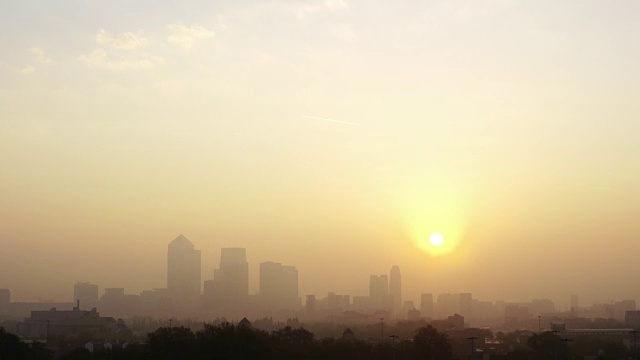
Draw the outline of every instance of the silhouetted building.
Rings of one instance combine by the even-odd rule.
[[[232,316],[239,316],[246,305],[248,298],[248,264],[246,260],[246,249],[242,248],[222,248],[221,253],[220,268],[214,270],[214,282],[213,286],[219,295],[220,303],[223,313]]]
[[[124,318],[138,315],[141,309],[141,300],[140,295],[125,294],[124,288],[105,288],[105,292],[99,301],[99,307],[102,313],[111,316],[121,317]]]
[[[629,310],[625,312],[625,326],[636,329],[636,330],[640,329],[640,311],[636,310]]]
[[[98,294],[99,290],[98,286],[87,282],[79,282],[74,285],[74,301],[80,301],[80,304],[85,308],[89,309],[97,307],[99,298],[98,299]]]
[[[305,304],[305,311],[307,320],[314,320],[316,316],[317,302],[315,295],[307,295],[306,301]]]
[[[570,299],[570,310],[573,311],[577,311],[579,308],[579,299],[577,294],[571,294]]]
[[[10,302],[10,290],[8,289],[0,289],[0,308],[8,306]]]
[[[418,310],[414,308],[413,308],[407,312],[407,319],[410,321],[418,321],[421,317],[421,312]]]
[[[464,317],[459,314],[455,313],[454,315],[450,316],[447,317],[448,322],[452,324],[455,328],[460,329],[461,329],[465,328],[464,323]]]
[[[344,330],[342,337],[343,340],[351,341],[355,340],[355,333],[349,328],[348,328]]]
[[[532,317],[527,306],[513,305],[507,305],[504,309],[504,324],[510,326],[514,327],[514,328],[518,326],[520,322],[532,318]]]
[[[116,334],[117,328],[117,323],[112,317],[101,317],[95,308],[90,311],[81,311],[77,305],[73,310],[60,311],[55,308],[47,311],[32,311],[31,316],[17,326],[18,335],[29,338],[46,339],[53,335],[71,337],[77,337],[90,335],[93,338],[104,338],[111,337]]]
[[[298,309],[300,306],[300,300],[298,296],[298,272],[296,268],[292,266],[284,266],[280,263],[268,262],[260,263],[259,292],[262,303],[270,309]]]
[[[370,307],[375,310],[388,310],[389,302],[388,304],[389,296],[389,286],[388,279],[387,275],[371,275],[370,280],[369,291]]]
[[[253,328],[251,322],[245,317],[238,323],[238,327],[241,328],[246,328],[251,329]]]
[[[535,314],[539,315],[548,313],[552,313],[556,311],[555,305],[553,301],[549,299],[533,299],[530,303],[526,305],[529,309],[529,313],[533,315]]]
[[[632,311],[636,310],[636,305],[635,300],[624,300],[620,301],[616,301],[613,305],[614,311],[614,318],[617,320],[624,320],[627,311]]]
[[[168,247],[167,288],[172,299],[178,306],[192,306],[201,294],[201,252],[194,249],[194,245],[183,235],[180,235],[170,243]]]
[[[443,294],[439,294],[437,298],[437,305],[436,303],[437,311],[437,315],[440,319],[450,315],[451,314],[460,312],[460,298],[459,294],[452,294],[447,293]]]
[[[469,319],[472,317],[472,313],[473,303],[472,294],[470,293],[460,293],[459,296],[460,300],[459,301],[459,309],[460,313],[464,318]]]
[[[167,314],[173,307],[170,295],[168,289],[164,288],[157,288],[155,289],[142,291],[139,296],[140,305],[145,314],[151,315],[162,316]]]
[[[433,294],[421,294],[421,301],[420,308],[422,315],[428,318],[433,318],[434,315],[433,310],[434,312],[434,307]]]
[[[401,275],[399,267],[394,265],[390,271],[389,286],[389,290],[391,298],[392,304],[392,309],[393,313],[397,316],[401,313],[402,299]]]

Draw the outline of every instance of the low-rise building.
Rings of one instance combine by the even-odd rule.
[[[115,334],[117,330],[117,321],[111,317],[101,317],[95,308],[89,311],[83,311],[77,306],[70,310],[58,310],[55,308],[45,311],[31,311],[31,318],[26,318],[23,322],[18,324],[17,329],[18,335],[23,337],[45,339],[53,335],[58,336],[74,337],[87,336],[93,338],[105,338]]]

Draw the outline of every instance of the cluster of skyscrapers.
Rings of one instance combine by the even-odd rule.
[[[74,286],[73,303],[11,303],[9,289],[0,289],[0,313],[27,316],[29,311],[73,307],[87,309],[98,308],[102,314],[125,318],[144,316],[163,318],[216,319],[240,320],[244,317],[253,319],[267,317],[282,320],[295,317],[309,321],[354,321],[369,322],[379,318],[416,319],[447,319],[464,325],[485,326],[506,325],[514,328],[540,320],[540,316],[561,317],[567,311],[558,311],[553,301],[546,299],[538,299],[523,303],[511,303],[503,301],[482,301],[473,298],[471,293],[440,294],[436,296],[428,293],[421,294],[418,304],[402,298],[402,276],[398,266],[392,266],[388,274],[377,274],[369,276],[369,291],[367,295],[355,296],[329,292],[324,298],[308,294],[303,305],[299,294],[298,271],[295,267],[273,262],[264,262],[259,265],[259,290],[257,294],[249,294],[249,267],[245,248],[221,248],[220,264],[214,271],[211,278],[203,281],[201,254],[187,238],[181,235],[169,243],[167,255],[167,278],[166,287],[143,291],[139,294],[126,294],[124,288],[105,288],[103,295],[99,297],[99,286],[81,281]],[[609,304],[595,304],[588,308],[578,306],[578,296],[572,294],[569,314],[574,317],[602,317],[622,320],[627,312],[636,310],[635,301],[625,300]]]
[[[246,248],[222,248],[219,267],[215,269],[212,280],[201,281],[201,254],[186,237],[180,235],[169,244],[168,251],[167,282],[167,291],[171,302],[175,309],[182,312],[197,310],[203,311],[216,316],[224,316],[234,318],[246,315],[249,311],[253,312],[259,310],[267,315],[280,311],[298,311],[301,305],[298,293],[298,272],[295,267],[273,262],[267,262],[260,264],[260,274],[259,295],[249,296],[249,267],[246,257]]]

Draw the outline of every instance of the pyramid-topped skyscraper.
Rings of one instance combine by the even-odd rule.
[[[201,254],[200,250],[195,250],[193,243],[181,234],[170,243],[168,247],[167,287],[171,297],[177,305],[189,305],[194,303],[201,294]]]

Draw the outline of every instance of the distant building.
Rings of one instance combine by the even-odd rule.
[[[8,289],[0,289],[0,308],[8,306],[10,302],[10,290]]]
[[[250,321],[245,317],[238,323],[238,327],[241,328],[247,328],[252,329],[252,325]]]
[[[349,328],[348,328],[344,330],[342,337],[343,340],[351,341],[355,340],[355,335],[354,331]]]
[[[459,310],[461,315],[467,319],[471,318],[473,314],[473,301],[472,294],[470,293],[460,293],[459,296]]]
[[[284,266],[280,263],[268,262],[260,263],[259,288],[259,292],[262,303],[269,309],[298,309],[300,306],[300,300],[298,294],[298,272],[296,268],[292,266]]]
[[[305,311],[307,320],[314,320],[316,316],[317,303],[316,296],[314,295],[307,295],[307,296],[305,304]]]
[[[125,318],[138,315],[141,310],[141,295],[125,294],[125,288],[105,288],[105,291],[102,297],[100,298],[98,306],[103,314]]]
[[[436,309],[437,307],[437,317],[444,318],[451,314],[460,312],[460,298],[459,294],[443,293],[445,294],[439,294],[437,298]]]
[[[413,308],[407,312],[407,319],[411,321],[418,321],[421,317],[421,312],[418,310],[414,308]]]
[[[421,294],[421,299],[420,308],[422,315],[428,318],[433,318],[434,316],[433,312],[434,308],[434,305],[433,294],[428,294],[424,293],[426,294]]]
[[[248,301],[248,264],[246,258],[246,249],[242,248],[223,248],[221,251],[221,256],[219,269],[214,269],[214,282],[212,285],[220,300],[219,305],[224,311],[224,315],[228,315],[233,317],[241,315]]]
[[[167,288],[171,297],[177,305],[193,305],[201,294],[201,254],[200,250],[195,250],[193,244],[184,235],[180,235],[168,245],[167,278]]]
[[[98,297],[99,290],[98,286],[87,282],[79,282],[74,285],[74,295],[73,302],[80,301],[81,305],[85,308],[89,309],[97,307],[99,298]]]
[[[81,311],[77,305],[72,311],[66,310],[61,311],[54,308],[47,311],[32,311],[30,318],[25,319],[23,323],[18,324],[17,329],[18,335],[23,337],[41,339],[47,339],[50,335],[73,337],[84,337],[89,336],[93,338],[105,338],[113,336],[117,330],[117,323],[112,317],[101,317],[95,308],[90,311]]]
[[[640,311],[638,310],[629,310],[625,312],[625,326],[630,327],[628,328],[640,329]]]
[[[577,294],[571,294],[570,299],[570,310],[573,311],[577,311],[579,308],[579,299]]]
[[[387,275],[371,275],[370,280],[369,291],[370,305],[373,310],[389,310],[389,284]]]
[[[532,317],[527,306],[513,305],[507,305],[504,309],[504,324],[512,327],[517,328],[520,322],[527,320],[532,318]]]
[[[457,313],[447,318],[448,322],[452,324],[456,329],[461,329],[465,328],[464,317]]]
[[[406,314],[410,311],[415,309],[415,305],[413,301],[408,300],[403,303],[402,310],[401,308],[402,313]]]
[[[401,313],[402,309],[401,308],[403,302],[402,297],[401,275],[399,267],[394,265],[390,270],[389,285],[389,290],[391,298],[392,304],[392,309],[393,313],[397,316]]]

